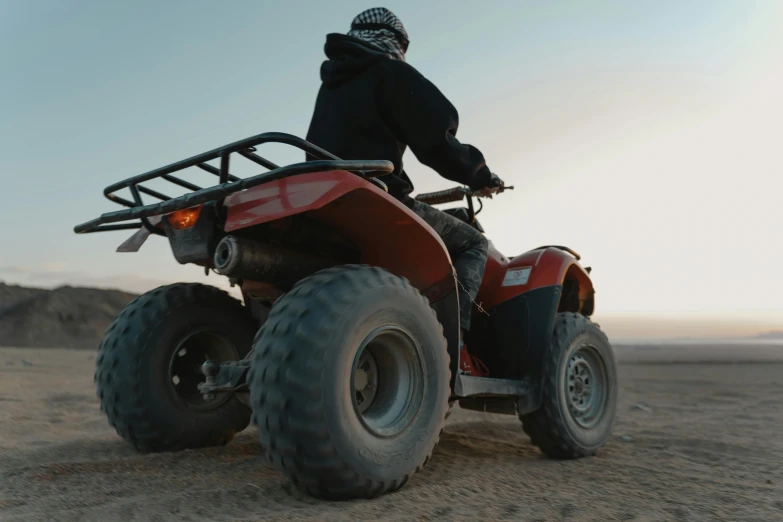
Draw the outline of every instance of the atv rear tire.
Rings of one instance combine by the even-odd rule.
[[[232,393],[217,393],[214,400],[205,401],[196,386],[205,379],[200,373],[200,366],[206,358],[220,361],[242,359],[249,351],[258,325],[241,303],[215,287],[198,284],[175,284],[158,288],[134,299],[117,317],[109,327],[99,349],[95,379],[102,410],[120,436],[144,452],[174,451],[225,444],[250,423],[251,410]]]
[[[442,328],[427,300],[405,280],[379,268],[352,265],[327,269],[305,279],[276,303],[256,338],[249,380],[254,417],[266,455],[299,489],[313,496],[333,500],[374,497],[400,488],[427,463],[444,425],[449,395],[449,360]]]
[[[539,410],[520,416],[524,430],[530,437],[533,444],[537,446],[547,455],[554,458],[571,459],[594,455],[604,446],[610,435],[617,402],[617,381],[616,366],[613,351],[605,335],[598,326],[582,315],[571,313],[562,313],[557,316],[551,345],[545,357],[543,365],[543,404]]]

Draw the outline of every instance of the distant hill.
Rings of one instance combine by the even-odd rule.
[[[20,303],[48,291],[46,290],[35,288],[30,288],[14,285],[7,285],[1,282],[0,283],[0,316],[2,316],[6,310],[11,308]]]
[[[757,338],[760,339],[779,340],[783,340],[783,331],[770,331],[772,332],[768,332],[758,335]]]
[[[50,290],[25,287],[0,283],[0,346],[25,347],[57,347],[97,349],[105,331],[113,319],[136,295],[120,291],[64,286]]]

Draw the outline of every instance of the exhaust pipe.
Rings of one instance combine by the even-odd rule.
[[[214,262],[215,268],[218,273],[229,277],[262,282],[282,287],[290,287],[303,278],[323,269],[336,265],[337,263],[326,259],[276,246],[234,236],[226,236],[218,243],[214,256]]]

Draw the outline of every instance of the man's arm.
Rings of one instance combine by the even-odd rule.
[[[488,168],[481,152],[473,146],[460,143],[456,136],[458,125],[458,114],[455,108],[437,88],[413,68],[402,62],[390,61],[385,64],[385,74],[379,89],[379,101],[381,113],[400,141],[407,144],[420,162],[430,167],[443,177],[476,190],[492,185],[494,177]]]

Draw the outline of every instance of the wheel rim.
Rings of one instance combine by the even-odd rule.
[[[580,426],[587,429],[591,428],[600,420],[605,409],[608,385],[608,378],[605,364],[596,349],[589,345],[580,345],[570,354],[566,370],[565,389],[569,412],[573,420]]]
[[[362,423],[370,432],[383,437],[391,437],[403,431],[415,417],[423,399],[424,374],[418,345],[409,333],[397,327],[385,326],[374,331],[364,340],[355,356],[351,375],[349,392],[352,398],[355,412]]]
[[[191,409],[200,410],[207,410],[215,408],[229,399],[230,393],[216,393],[212,399],[206,399],[197,387],[206,380],[201,367],[206,360],[221,362],[239,359],[238,352],[233,343],[225,336],[216,332],[208,331],[202,331],[190,334],[181,341],[173,352],[170,360],[168,380],[169,387],[179,401]]]

